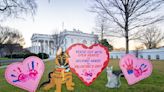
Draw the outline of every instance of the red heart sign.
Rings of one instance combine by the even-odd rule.
[[[82,44],[75,44],[71,46],[67,49],[67,52],[70,57],[69,60],[69,64],[71,71],[77,75],[87,86],[91,85],[94,80],[98,77],[103,70],[108,64],[109,60],[109,52],[107,48],[102,45],[98,44],[95,44],[89,47],[86,46]]]

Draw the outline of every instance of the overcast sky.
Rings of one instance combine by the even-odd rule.
[[[26,43],[25,47],[27,47],[31,46],[31,37],[33,33],[49,34],[53,34],[55,30],[62,30],[62,25],[64,22],[64,29],[72,30],[73,28],[78,29],[86,33],[90,33],[95,30],[93,28],[95,25],[95,18],[96,14],[94,14],[88,11],[88,10],[90,6],[89,0],[49,0],[51,1],[49,4],[48,0],[37,0],[38,2],[38,9],[36,15],[34,16],[34,20],[29,16],[25,16],[24,19],[9,19],[4,22],[1,23],[2,25],[7,26],[18,29],[18,30],[22,32],[22,33],[25,38]],[[111,43],[115,45],[115,47],[121,47],[119,46],[125,47],[124,44],[119,42],[124,42],[124,39],[118,40],[120,41],[114,41]],[[131,48],[135,47],[133,46],[129,47]],[[131,44],[134,42],[130,43]]]
[[[24,19],[9,19],[4,22],[1,23],[2,25],[7,26],[18,29],[18,30],[22,32],[22,33],[25,38],[26,43],[25,47],[27,47],[31,46],[31,41],[30,39],[33,33],[49,34],[53,34],[55,30],[62,30],[62,24],[64,24],[64,29],[72,30],[73,28],[78,29],[84,32],[91,33],[93,30],[95,15],[87,11],[89,9],[88,5],[87,0],[51,0],[50,4],[48,1],[49,0],[38,0],[38,9],[33,21],[32,17],[26,16],[25,15]]]

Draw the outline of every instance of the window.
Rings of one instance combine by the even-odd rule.
[[[87,41],[85,40],[84,39],[82,43],[84,44],[87,44]]]
[[[93,42],[91,40],[90,42],[91,46]]]
[[[116,56],[116,59],[118,59],[118,56]]]
[[[77,42],[81,41],[79,40],[81,39],[77,38]]]
[[[74,43],[74,41],[71,37],[71,43]]]
[[[143,58],[142,54],[141,56],[140,54],[140,58]]]
[[[159,60],[160,58],[160,56],[158,55],[156,55],[156,59]]]
[[[67,44],[67,39],[65,39],[65,44]]]
[[[148,57],[149,61],[151,58],[151,56],[149,54]]]

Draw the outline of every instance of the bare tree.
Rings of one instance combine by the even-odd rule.
[[[12,28],[6,27],[0,27],[0,44],[20,44],[22,47],[25,43],[24,38],[22,34],[17,30]]]
[[[36,0],[0,0],[0,12],[1,16],[0,14],[0,19],[3,20],[6,18],[11,17],[17,18],[20,17],[21,14],[27,14],[29,13],[33,15],[34,14],[35,14],[37,7]]]
[[[6,51],[7,52],[10,54],[10,58],[12,58],[13,53],[16,52],[21,52],[19,51],[23,50],[22,46],[19,45],[21,44],[13,44],[7,43],[9,44],[4,44],[4,48]]]
[[[0,27],[0,49],[6,49],[9,53],[11,56],[12,57],[13,52],[19,49],[21,48],[19,47],[23,48],[22,47],[25,43],[23,35],[17,30],[12,28],[6,27]]]
[[[5,34],[8,34],[8,31],[4,31],[4,28],[0,26],[0,44],[1,44],[5,43],[5,39],[6,40],[8,36]]]
[[[163,41],[164,41],[164,33],[162,33],[162,31],[157,28],[158,27],[152,26],[141,30],[143,32],[139,39],[138,40],[143,44],[144,44],[147,49],[157,48],[158,45]]]
[[[94,28],[96,33],[100,34],[100,40],[103,40],[105,38],[103,37],[107,35],[105,34],[109,34],[107,33],[109,28],[109,27],[107,19],[103,17],[97,16],[96,19],[96,27]]]
[[[64,42],[64,40],[65,34],[63,34],[55,33],[54,35],[53,33],[53,38],[55,42],[54,45],[56,49],[59,49],[60,46],[61,48],[61,46]]]
[[[117,27],[116,28],[110,32],[112,37],[113,36],[119,37],[123,37],[127,40],[125,41],[126,45],[126,53],[129,53],[129,40],[135,39],[139,38],[134,35],[139,34],[140,34],[139,31],[137,31],[134,29],[145,26],[155,23],[156,23],[162,20],[163,20],[164,16],[161,14],[159,14],[159,11],[164,3],[164,0],[93,0],[94,2],[93,6],[92,7],[92,12],[94,12],[98,14],[100,16],[107,18],[108,20],[113,22],[113,26]]]

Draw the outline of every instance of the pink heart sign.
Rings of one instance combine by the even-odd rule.
[[[30,92],[35,92],[36,89],[44,71],[44,65],[43,61],[39,58],[35,56],[31,56],[27,58],[22,62],[23,63],[17,62],[13,63],[7,66],[7,68],[5,72],[5,77],[8,83],[12,84],[13,85],[26,90]]]
[[[71,71],[77,75],[87,86],[91,85],[91,84],[100,74],[104,68],[108,65],[109,59],[109,53],[107,48],[102,45],[98,44],[95,44],[89,47],[86,46],[82,44],[75,44],[71,46],[67,49],[67,52],[70,57],[69,60],[69,64]]]
[[[152,72],[152,65],[150,61],[145,59],[139,59],[137,58],[133,55],[128,54],[126,55],[121,59],[119,64],[122,71],[129,85],[135,84],[135,83],[139,82],[139,81],[144,79],[150,76]]]

